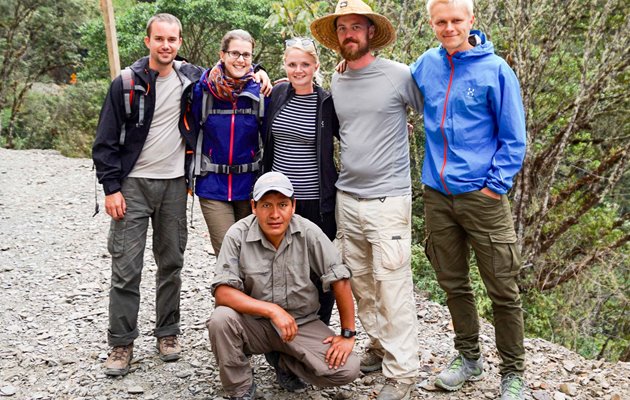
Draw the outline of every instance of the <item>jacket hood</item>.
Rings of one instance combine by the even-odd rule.
[[[476,35],[480,40],[480,44],[466,51],[456,52],[452,57],[453,60],[462,60],[479,57],[483,57],[494,53],[494,47],[491,41],[488,41],[485,33],[479,30],[471,30],[469,35]],[[448,54],[446,50],[440,44],[439,49],[440,55],[445,58]]]

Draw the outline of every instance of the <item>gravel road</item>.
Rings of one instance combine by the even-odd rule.
[[[56,152],[39,150],[19,151],[0,149],[0,348],[0,397],[17,399],[222,399],[222,391],[204,324],[213,309],[209,288],[215,259],[212,255],[207,232],[196,202],[183,271],[182,307],[183,357],[178,363],[164,363],[159,360],[151,332],[154,323],[155,267],[150,249],[146,250],[139,324],[141,335],[136,341],[131,372],[126,377],[112,378],[104,376],[102,366],[107,354],[106,334],[110,261],[106,246],[109,218],[103,211],[94,218],[94,176],[90,160],[65,158]],[[528,355],[528,397],[539,400],[588,399],[630,399],[630,364],[586,360],[564,348],[539,339],[526,340]],[[490,399],[498,397],[498,358],[494,348],[493,327],[484,323],[482,337],[488,373],[484,381],[467,385],[458,393],[436,392],[429,379],[452,357],[452,330],[447,309],[417,296],[422,367],[414,399]],[[259,399],[373,399],[385,379],[380,373],[365,375],[346,387],[325,390],[314,388],[298,395],[285,393],[274,382],[274,377],[261,356],[253,356]],[[357,349],[360,353],[367,337],[359,334]],[[98,186],[98,199],[102,206],[102,190]]]

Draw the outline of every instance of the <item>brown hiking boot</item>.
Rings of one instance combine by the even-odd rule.
[[[175,361],[179,359],[181,354],[181,347],[176,336],[165,336],[157,339],[157,347],[160,354],[160,359],[166,362],[171,361]]]
[[[115,346],[112,350],[104,364],[105,370],[105,374],[111,376],[119,376],[126,375],[129,371],[131,361],[133,357],[133,343],[125,346]]]

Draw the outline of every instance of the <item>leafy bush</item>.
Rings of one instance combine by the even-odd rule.
[[[14,145],[16,149],[38,148],[43,149],[56,149],[66,156],[75,157],[89,157],[100,110],[108,85],[108,81],[92,81],[45,91],[35,90],[30,91],[25,100],[24,105],[16,120]]]

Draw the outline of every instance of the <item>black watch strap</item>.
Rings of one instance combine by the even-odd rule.
[[[356,331],[351,330],[346,328],[342,328],[341,330],[341,334],[340,335],[345,338],[351,338],[355,336],[356,336]]]

